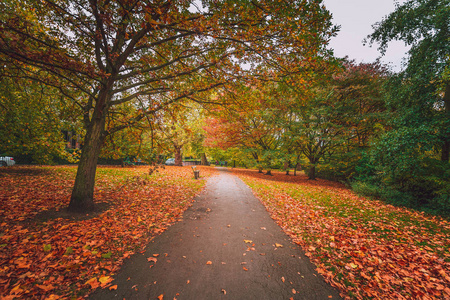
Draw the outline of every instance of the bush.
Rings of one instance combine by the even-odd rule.
[[[364,158],[360,161],[360,165],[356,168],[360,175],[351,184],[354,191],[362,195],[377,198],[394,205],[408,207],[444,216],[450,216],[450,164],[428,157],[416,157],[413,164],[406,165],[405,172],[392,172],[392,168],[381,163],[377,164],[372,160]]]

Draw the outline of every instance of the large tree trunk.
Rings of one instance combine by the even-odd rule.
[[[68,210],[72,212],[87,212],[93,209],[94,205],[94,192],[96,169],[99,155],[104,138],[105,114],[104,110],[103,113],[96,113],[97,117],[93,117],[86,134],[79,163],[74,186],[69,205]]]
[[[311,180],[315,180],[316,178],[316,174],[315,176],[316,170],[316,168],[314,164],[312,164],[309,169],[308,176],[308,178]]]
[[[201,165],[208,165],[208,163],[207,158],[205,153],[202,153],[201,156]]]
[[[181,153],[182,146],[174,146],[175,154],[175,166],[182,166],[182,151]]]

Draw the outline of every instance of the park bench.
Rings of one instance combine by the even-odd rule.
[[[199,176],[200,170],[197,170],[196,166],[192,166],[191,168],[192,168],[194,174],[194,178],[197,179],[201,176]]]

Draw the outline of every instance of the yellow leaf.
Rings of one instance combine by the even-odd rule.
[[[103,276],[99,278],[99,282],[103,284],[105,284],[112,281],[113,279],[109,276]]]
[[[252,240],[244,240],[245,243],[252,243]]]
[[[283,247],[283,245],[278,243],[275,243],[275,246],[278,247]]]

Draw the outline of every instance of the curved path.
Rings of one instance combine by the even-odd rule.
[[[264,207],[240,179],[220,169],[220,175],[209,179],[205,190],[185,213],[182,221],[175,224],[149,244],[144,254],[136,254],[124,263],[113,284],[117,284],[117,290],[97,290],[89,299],[157,299],[161,295],[166,299],[271,299],[340,299],[338,291],[330,286],[314,271],[314,267],[303,253],[277,225],[270,217]],[[158,254],[156,263],[148,260],[154,254]]]

